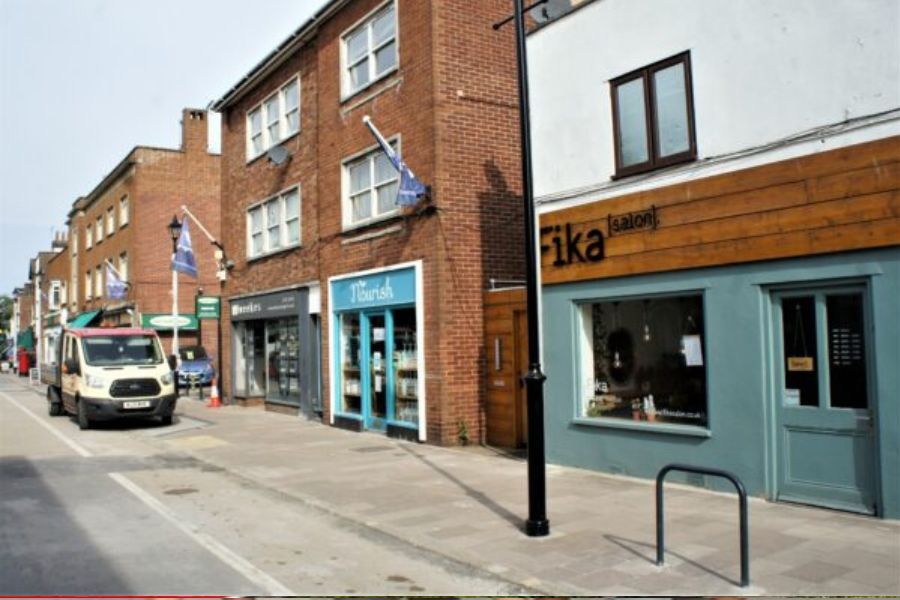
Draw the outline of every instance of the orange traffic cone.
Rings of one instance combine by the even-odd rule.
[[[217,408],[221,407],[221,403],[215,377],[213,377],[211,382],[210,393],[210,398],[207,407]]]

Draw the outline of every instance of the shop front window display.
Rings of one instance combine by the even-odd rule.
[[[674,297],[661,297],[589,303],[580,306],[581,324],[580,334],[582,387],[581,417],[681,424],[707,427],[707,406],[703,298],[700,294]]]

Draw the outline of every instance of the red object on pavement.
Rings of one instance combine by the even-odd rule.
[[[29,360],[29,356],[26,349],[23,347],[18,347],[17,364],[17,371],[20,376],[27,376],[29,372],[30,367]]]
[[[206,407],[216,408],[221,407],[221,403],[216,381],[216,377],[213,377],[211,382],[210,391],[210,399]]]

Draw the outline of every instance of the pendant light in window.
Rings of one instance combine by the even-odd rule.
[[[618,348],[613,347],[613,358],[612,367],[615,369],[621,369],[623,365]],[[614,302],[613,305],[614,309],[613,314],[613,330],[615,333],[618,329],[617,323],[618,319],[618,302]]]
[[[650,300],[645,300],[643,303],[643,341],[648,344],[652,339],[648,320],[648,316]]]

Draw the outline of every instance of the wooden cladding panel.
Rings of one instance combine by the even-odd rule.
[[[489,444],[506,447],[517,447],[520,434],[518,430],[519,414],[516,404],[519,399],[519,385],[517,369],[517,359],[515,313],[525,309],[525,293],[524,288],[484,292],[484,345],[486,361],[485,394],[486,437]],[[500,371],[496,370],[495,359],[495,341],[499,338],[501,346],[500,361]]]
[[[541,227],[570,224],[574,231],[584,232],[595,227],[605,235],[605,259],[595,262],[573,262],[560,268],[551,265],[555,257],[552,251],[542,256],[542,279],[545,284],[837,252],[900,244],[900,136],[868,143],[612,199],[542,215]],[[607,217],[648,210],[655,205],[658,228],[608,236]]]

